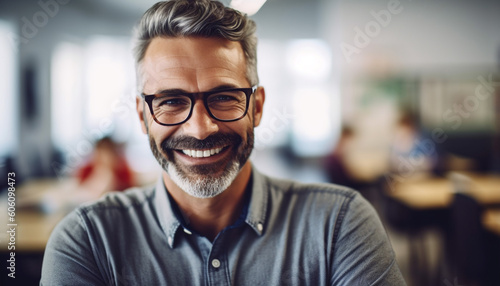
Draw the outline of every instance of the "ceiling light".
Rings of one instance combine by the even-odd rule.
[[[253,15],[258,12],[261,7],[263,6],[266,1],[267,0],[232,0],[229,6],[244,13],[248,14],[249,16]]]

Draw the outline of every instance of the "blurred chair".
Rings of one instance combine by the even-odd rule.
[[[488,275],[488,268],[493,265],[488,265],[487,260],[487,251],[489,251],[490,246],[486,237],[486,233],[481,223],[481,217],[483,210],[481,206],[475,199],[468,195],[463,193],[456,193],[450,209],[450,223],[447,236],[446,251],[446,257],[449,267],[450,275],[449,279],[457,279],[461,284],[468,285],[498,285],[489,280]],[[500,283],[498,279],[495,283]]]
[[[408,261],[409,265],[411,285],[442,285],[442,281],[440,281],[441,269],[430,269],[430,263],[429,251],[426,239],[426,233],[430,230],[438,230],[440,236],[448,217],[448,209],[436,209],[432,208],[424,209],[415,209],[389,195],[390,189],[388,182],[385,178],[380,178],[378,186],[378,200],[380,203],[380,212],[383,219],[391,229],[405,235],[408,239],[409,255]],[[437,254],[438,265],[443,259],[443,255],[439,253]]]

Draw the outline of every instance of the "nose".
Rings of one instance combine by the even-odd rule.
[[[187,136],[191,136],[200,140],[202,140],[215,133],[219,131],[219,127],[215,119],[210,116],[207,110],[204,105],[202,100],[195,100],[191,117],[182,126],[183,130],[183,134]]]

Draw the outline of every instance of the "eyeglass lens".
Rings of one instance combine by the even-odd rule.
[[[245,92],[236,90],[230,91],[223,91],[211,94],[206,99],[206,106],[208,107],[209,111],[216,119],[225,120],[232,120],[240,118],[246,112],[247,102],[246,104],[247,98]],[[164,95],[153,99],[152,106],[154,115],[159,122],[166,124],[174,124],[182,122],[189,116],[192,107],[193,101],[189,96],[180,94],[182,95]]]

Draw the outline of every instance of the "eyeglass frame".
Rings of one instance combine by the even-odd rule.
[[[141,96],[148,105],[151,114],[155,122],[163,126],[174,126],[182,124],[188,121],[192,115],[195,101],[195,97],[202,97],[205,108],[212,119],[222,122],[232,122],[237,121],[245,117],[248,112],[249,104],[251,95],[253,95],[257,89],[259,85],[255,85],[249,88],[234,88],[215,90],[203,92],[189,93],[185,92],[181,92],[174,95],[182,95],[187,97],[190,99],[191,103],[189,114],[187,116],[184,120],[178,123],[169,124],[160,122],[156,117],[154,113],[153,108],[152,101],[162,93],[153,94],[147,95],[141,92]],[[208,105],[208,96],[212,94],[223,92],[227,92],[228,91],[241,91],[245,93],[246,97],[246,103],[245,112],[239,117],[235,119],[229,119],[229,120],[217,118],[211,111]]]

